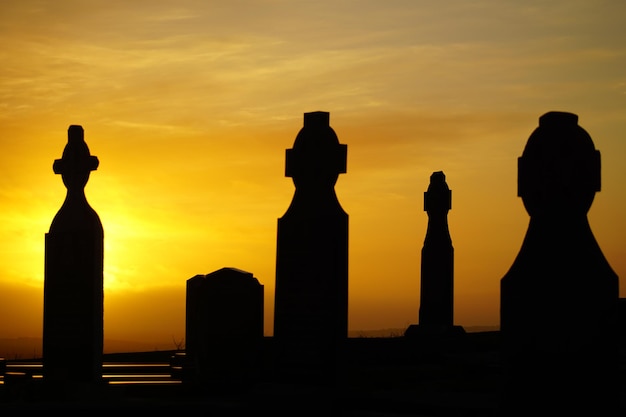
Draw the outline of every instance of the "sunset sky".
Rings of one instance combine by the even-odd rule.
[[[292,180],[284,176],[285,149],[291,148],[307,111],[329,111],[331,125],[348,151],[347,173],[340,175],[336,187],[338,199],[349,216],[349,330],[401,329],[418,322],[421,250],[429,217],[423,210],[423,195],[433,171],[444,171],[453,197],[448,219],[455,252],[455,325],[499,325],[499,284],[520,249],[529,218],[517,193],[517,160],[542,114],[553,110],[574,112],[602,155],[602,186],[589,213],[590,225],[609,263],[620,277],[622,298],[626,295],[626,4],[620,0],[497,1],[343,0],[328,1],[260,0],[47,0],[7,0],[0,4],[0,338],[41,337],[43,317],[44,237],[66,194],[61,178],[52,172],[52,161],[61,157],[70,124],[82,124],[89,149],[101,161],[84,191],[104,224],[105,338],[169,344],[184,337],[186,279],[230,266],[252,272],[265,288],[265,334],[272,335],[277,221],[285,212],[295,191]]]

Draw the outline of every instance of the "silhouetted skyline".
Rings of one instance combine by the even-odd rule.
[[[402,329],[416,321],[420,292],[420,251],[427,225],[422,198],[432,172],[444,171],[454,186],[454,208],[448,216],[455,249],[455,323],[466,327],[498,324],[499,281],[516,256],[529,220],[516,194],[516,163],[529,132],[540,114],[553,110],[575,112],[602,152],[602,188],[588,215],[599,245],[622,281],[626,275],[624,200],[626,109],[623,74],[626,58],[622,52],[626,4],[559,1],[531,6],[512,0],[491,3],[339,2],[210,3],[191,0],[180,2],[155,0],[147,7],[133,3],[25,1],[3,3],[0,20],[4,58],[0,74],[1,122],[0,229],[0,310],[16,319],[0,323],[0,337],[36,337],[42,333],[43,237],[63,200],[64,186],[50,170],[71,123],[83,126],[91,150],[102,162],[84,190],[107,231],[104,251],[105,335],[114,340],[137,340],[171,346],[184,335],[184,281],[195,274],[231,265],[253,273],[265,286],[265,334],[272,335],[275,277],[276,221],[293,194],[292,180],[284,177],[284,153],[302,125],[302,112],[330,111],[338,137],[349,146],[348,171],[337,184],[337,192],[350,219],[350,294],[348,330]]]

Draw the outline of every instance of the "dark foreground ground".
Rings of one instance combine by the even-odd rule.
[[[222,416],[369,416],[373,417],[408,416],[498,417],[499,388],[501,383],[498,332],[467,333],[460,339],[449,340],[437,345],[417,345],[403,337],[381,338],[351,338],[348,342],[343,372],[332,386],[302,382],[293,383],[263,375],[246,384],[216,384],[199,385],[179,383],[177,374],[170,368],[174,379],[167,375],[159,381],[150,381],[128,384],[105,383],[97,387],[80,385],[47,387],[41,377],[0,385],[0,415],[41,415],[51,411],[65,415],[102,415],[106,413],[119,413],[123,415]],[[110,354],[105,356],[105,362],[136,364],[147,363],[170,364],[173,351],[156,351],[154,352]],[[622,415],[626,415],[626,368],[622,359]],[[265,342],[271,346],[271,338]]]

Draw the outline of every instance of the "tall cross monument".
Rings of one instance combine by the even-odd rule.
[[[535,414],[539,408],[549,415],[613,415],[619,404],[619,339],[617,325],[619,280],[604,256],[590,226],[587,215],[601,183],[600,154],[586,130],[579,126],[577,114],[553,111],[540,116],[538,127],[532,132],[518,161],[518,193],[530,218],[527,231],[518,254],[509,270],[501,280],[500,321],[501,328],[503,375],[501,410],[503,416],[523,416]]]
[[[43,380],[57,382],[98,382],[102,375],[103,327],[103,228],[99,217],[87,201],[84,191],[91,171],[96,170],[99,163],[97,157],[91,155],[85,142],[83,127],[73,124],[68,130],[68,140],[61,159],[54,160],[53,168],[54,174],[60,174],[67,191],[64,202],[51,223],[49,231],[45,236],[45,263],[43,341]]]
[[[348,215],[342,208],[337,198],[334,187],[340,173],[346,173],[347,145],[340,144],[336,134],[329,124],[329,113],[325,112],[304,113],[304,125],[296,137],[293,148],[286,151],[286,176],[293,179],[295,190],[291,203],[285,214],[278,221],[274,332],[277,356],[277,365],[281,371],[288,372],[296,370],[302,374],[319,379],[331,378],[330,374],[336,369],[337,359],[343,340],[347,338],[348,317]]]

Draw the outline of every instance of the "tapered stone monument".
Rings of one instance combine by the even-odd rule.
[[[99,162],[97,157],[91,155],[85,142],[83,128],[74,124],[68,128],[68,140],[61,159],[54,160],[53,172],[60,175],[67,190],[65,201],[54,218],[45,239],[45,268],[43,334],[43,377],[46,382],[99,382],[102,376],[103,329],[103,228],[99,217],[87,201],[84,191],[91,171],[97,169]]]
[[[618,278],[605,258],[592,232],[587,215],[601,184],[600,154],[588,133],[578,125],[578,115],[562,112],[548,112],[539,118],[539,126],[532,132],[518,161],[518,193],[531,219],[520,250],[511,267],[501,281],[501,323],[503,374],[501,414],[505,416],[552,415],[616,415],[619,408],[619,335],[617,330],[618,310]]]
[[[441,337],[464,334],[464,329],[460,326],[454,326],[454,250],[448,224],[448,213],[451,208],[452,193],[447,184],[445,175],[442,171],[432,172],[427,190],[424,194],[424,210],[428,215],[428,222],[426,235],[421,253],[421,272],[420,293],[419,324],[409,326],[405,333],[405,337],[424,337],[428,338]]]
[[[292,178],[295,186],[295,192],[288,210],[278,221],[274,327],[275,359],[276,368],[281,375],[291,374],[323,382],[333,379],[337,364],[337,357],[347,336],[348,322],[348,215],[342,208],[337,198],[334,187],[339,174],[346,172],[347,145],[340,144],[336,134],[329,124],[329,113],[325,112],[304,113],[304,125],[296,137],[293,148],[286,151],[286,176]]]

